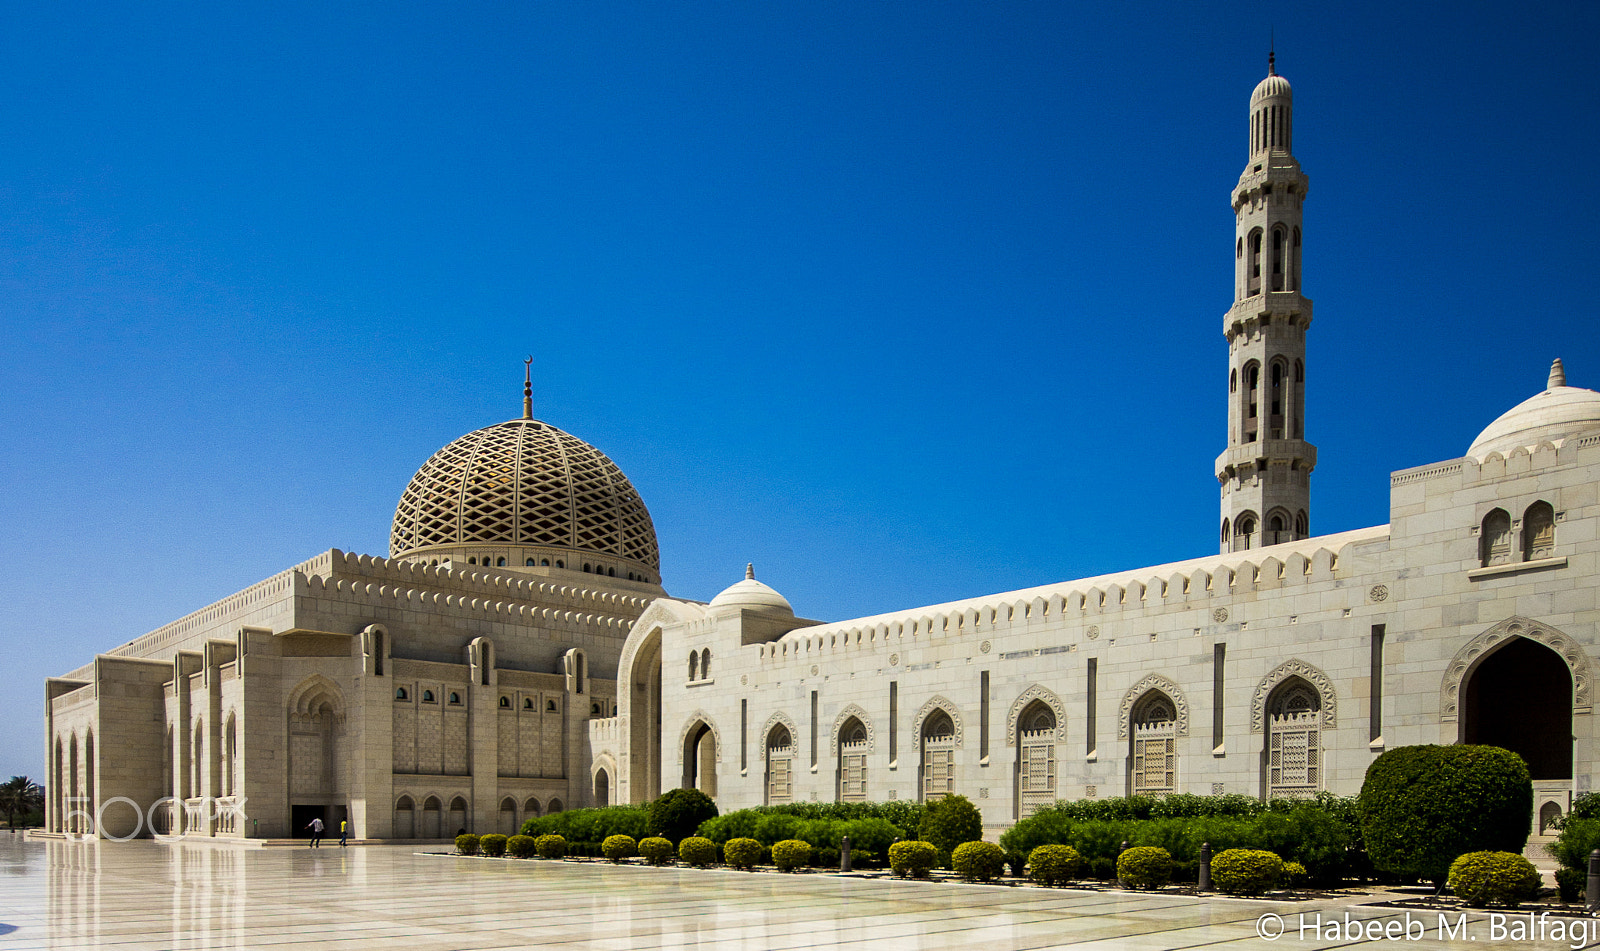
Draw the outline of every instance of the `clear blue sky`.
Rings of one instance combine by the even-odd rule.
[[[10,564],[0,578],[0,718],[13,727],[0,747],[0,775],[43,774],[42,679],[330,547],[382,554],[398,494],[430,452],[462,433],[519,414],[523,355],[535,354],[535,414],[608,452],[653,511],[668,591],[703,600],[739,578],[748,560],[806,616],[832,620],[1213,553],[1219,505],[1212,465],[1225,440],[1223,317],[1232,289],[1230,190],[1246,162],[1246,107],[1275,27],[1279,67],[1296,88],[1295,150],[1310,177],[1303,281],[1317,309],[1309,343],[1307,436],[1320,447],[1311,519],[1318,535],[1386,522],[1389,471],[1458,456],[1490,419],[1542,387],[1550,358],[1564,356],[1573,385],[1600,386],[1596,251],[1599,6],[1592,4],[826,2],[39,5],[13,7],[0,34],[0,293],[4,527]]]

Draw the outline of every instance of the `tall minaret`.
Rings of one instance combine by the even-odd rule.
[[[1220,550],[1227,553],[1309,537],[1309,479],[1316,462],[1316,448],[1304,439],[1305,337],[1312,320],[1312,302],[1301,293],[1301,216],[1308,180],[1291,151],[1292,93],[1289,82],[1275,73],[1275,57],[1269,55],[1269,71],[1250,97],[1249,160],[1231,198],[1236,217],[1235,299],[1223,322],[1229,349],[1227,450],[1215,461],[1221,492]]]

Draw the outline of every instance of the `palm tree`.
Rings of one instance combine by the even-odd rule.
[[[0,810],[6,814],[11,832],[16,830],[16,819],[19,813],[25,817],[30,813],[43,810],[45,802],[43,787],[24,776],[15,776],[0,786]]]

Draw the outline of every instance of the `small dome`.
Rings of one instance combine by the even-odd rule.
[[[1277,97],[1292,99],[1292,90],[1290,84],[1285,78],[1274,73],[1269,75],[1260,82],[1253,92],[1250,104],[1255,105],[1268,98]]]
[[[790,615],[794,614],[792,607],[784,597],[774,589],[754,579],[753,565],[748,565],[745,579],[729,587],[713,598],[709,604],[709,608],[743,608]]]
[[[1507,455],[1517,448],[1530,448],[1544,442],[1560,445],[1564,439],[1600,428],[1600,391],[1567,386],[1561,360],[1553,362],[1546,390],[1524,401],[1502,415],[1481,432],[1467,451],[1467,455],[1480,461],[1492,452]]]
[[[492,544],[545,547],[610,556],[658,574],[659,548],[651,517],[637,491],[611,459],[584,441],[535,419],[525,417],[490,426],[460,437],[435,453],[414,475],[398,503],[391,534],[391,558],[453,546]]]

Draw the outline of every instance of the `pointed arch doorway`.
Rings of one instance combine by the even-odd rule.
[[[1573,780],[1573,710],[1574,680],[1564,657],[1540,642],[1519,636],[1508,638],[1503,645],[1484,656],[1469,673],[1461,693],[1460,742],[1498,746],[1518,753],[1527,763],[1534,782]]]

